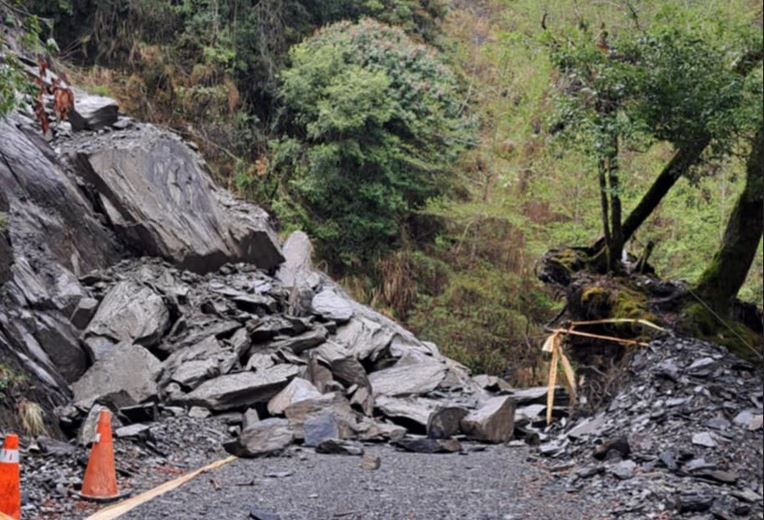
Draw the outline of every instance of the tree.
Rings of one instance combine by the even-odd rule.
[[[552,38],[552,56],[563,75],[562,82],[565,129],[597,158],[604,237],[592,248],[596,256],[604,253],[608,270],[617,271],[623,245],[649,216],[678,179],[691,173],[693,168],[711,160],[728,156],[732,148],[751,126],[751,99],[745,95],[747,77],[761,53],[761,39],[751,35],[750,28],[735,28],[737,37],[721,40],[710,36],[696,26],[658,24],[643,32],[621,34],[608,43],[604,30],[596,42],[587,30],[579,31],[572,44],[562,45]],[[661,140],[675,145],[676,153],[629,216],[622,223],[617,164],[619,145],[644,146]],[[753,49],[744,53],[736,65],[730,67],[729,54],[739,54],[741,42]]]
[[[286,109],[281,119],[286,136],[272,145],[271,182],[278,187],[275,207],[281,218],[291,226],[301,227],[317,239],[322,256],[335,267],[363,264],[400,245],[406,224],[429,199],[447,193],[454,164],[460,152],[473,141],[473,128],[466,114],[459,80],[431,49],[413,41],[401,30],[366,18],[357,24],[343,22],[327,27],[290,51],[291,66],[281,74],[280,99]]]
[[[719,249],[697,283],[695,292],[702,301],[707,303],[724,316],[728,315],[733,300],[744,283],[762,237],[764,226],[764,128],[760,128],[753,141],[746,165],[746,179],[745,186],[728,220],[725,232]]]

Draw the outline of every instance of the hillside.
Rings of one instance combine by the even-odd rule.
[[[762,518],[762,441],[764,153],[762,6],[749,0],[670,2],[352,0],[64,0],[0,1],[0,432],[0,513],[23,518],[147,518],[549,518]],[[92,502],[91,467],[104,453],[116,463],[102,474],[122,491]],[[98,502],[149,491],[185,473],[190,480],[167,492],[105,508]]]

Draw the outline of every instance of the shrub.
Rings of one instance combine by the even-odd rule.
[[[368,263],[399,244],[406,224],[428,199],[447,193],[454,163],[461,151],[473,142],[473,126],[465,114],[464,100],[457,76],[427,47],[411,40],[404,31],[369,19],[357,23],[341,22],[327,27],[290,51],[291,66],[282,73],[279,93],[285,109],[282,119],[285,137],[273,143],[271,149],[271,179],[278,187],[275,209],[287,225],[303,228],[317,240],[320,253],[335,267]]]

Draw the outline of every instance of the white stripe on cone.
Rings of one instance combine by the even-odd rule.
[[[4,449],[0,451],[0,463],[17,464],[19,463],[19,454],[18,450],[8,450]]]

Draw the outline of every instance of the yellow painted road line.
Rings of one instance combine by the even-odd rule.
[[[88,517],[86,520],[111,520],[116,519],[138,506],[179,487],[200,475],[217,469],[237,459],[235,456],[230,456],[224,459],[219,460],[199,469],[173,480],[165,483],[141,494],[103,509]]]

